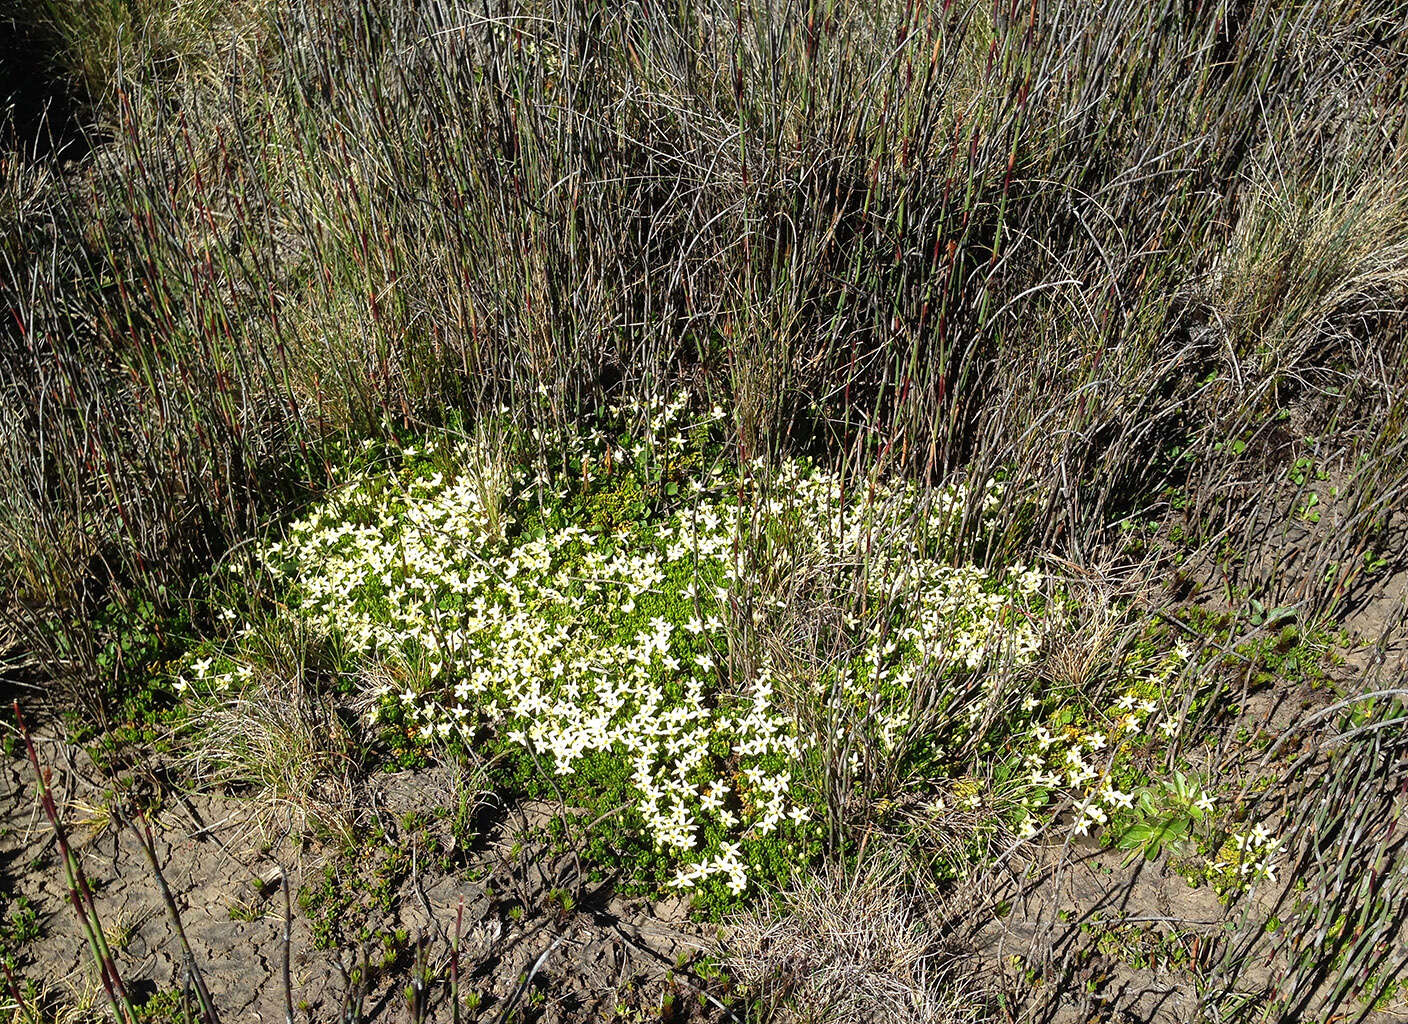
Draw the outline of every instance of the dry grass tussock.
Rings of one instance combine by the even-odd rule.
[[[964,948],[944,936],[949,930],[939,925],[945,907],[916,891],[901,858],[876,855],[855,870],[833,867],[805,879],[759,908],[733,920],[719,951],[726,972],[753,993],[766,1019],[811,1024],[830,1022],[886,1022],[890,1024],[956,1024],[979,1019],[984,1003],[982,987]]]
[[[258,806],[258,828],[264,838],[303,834],[307,830],[350,840],[357,808],[358,783],[365,747],[355,731],[353,710],[340,707],[317,683],[313,651],[307,637],[289,623],[258,630],[259,650],[229,690],[202,701],[179,743],[185,768],[200,785],[213,783],[252,795]]]
[[[34,12],[25,16],[44,25],[58,70],[75,79],[88,98],[101,106],[117,108],[119,94],[132,87],[147,69],[155,70],[167,81],[198,79],[207,82],[216,80],[235,54],[247,61],[265,42],[275,5],[264,0],[228,4],[219,0],[130,0],[121,4],[99,0],[32,0]]]
[[[1119,571],[1097,566],[1077,567],[1058,559],[1051,562],[1061,581],[1056,589],[1066,596],[1063,606],[1051,616],[1052,626],[1046,635],[1039,670],[1042,680],[1056,689],[1084,694],[1094,703],[1102,698],[1104,686],[1129,656],[1129,646],[1141,636],[1139,612],[1158,603],[1156,570],[1148,565],[1132,564]]]
[[[1229,335],[1233,350],[1244,359],[1235,369],[1249,384],[1272,385],[1290,372],[1312,377],[1308,383],[1326,385],[1314,373],[1342,376],[1345,366],[1334,358],[1349,350],[1355,375],[1382,389],[1391,378],[1380,338],[1387,323],[1408,297],[1408,174],[1399,162],[1380,172],[1343,180],[1313,180],[1296,189],[1284,181],[1259,181],[1247,189],[1247,206],[1236,226],[1214,307]]]

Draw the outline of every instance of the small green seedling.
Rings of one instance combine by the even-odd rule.
[[[1202,791],[1200,786],[1179,771],[1172,781],[1149,787],[1141,792],[1137,806],[1136,820],[1125,829],[1118,840],[1118,846],[1131,852],[1125,862],[1126,866],[1142,855],[1149,861],[1155,860],[1166,850],[1176,853],[1186,851],[1196,825],[1210,813],[1213,807],[1213,798]]]

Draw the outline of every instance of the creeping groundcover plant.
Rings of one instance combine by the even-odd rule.
[[[831,587],[851,603],[838,626],[851,642],[816,699],[840,719],[870,723],[883,750],[912,725],[914,680],[937,665],[972,678],[987,660],[1028,661],[1039,646],[1038,573],[1020,567],[993,573],[956,557],[957,522],[970,505],[983,514],[984,496],[881,481],[849,489],[838,474],[792,461],[763,472],[725,473],[712,459],[717,410],[691,421],[685,400],[613,409],[617,424],[628,414],[647,426],[637,437],[617,429],[554,443],[566,454],[555,471],[524,468],[535,461],[518,453],[550,448],[543,437],[511,439],[507,431],[403,448],[388,468],[360,471],[262,553],[263,564],[285,585],[290,612],[343,653],[348,678],[366,681],[373,722],[415,739],[506,751],[568,801],[589,808],[616,806],[612,829],[633,834],[650,856],[649,882],[737,897],[756,879],[774,880],[807,857],[821,839],[822,797],[804,781],[818,740],[783,694],[792,692],[785,659],[759,638],[804,571],[826,568]],[[237,685],[246,669],[235,646],[195,665],[198,691]]]

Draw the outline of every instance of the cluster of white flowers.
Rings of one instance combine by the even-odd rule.
[[[314,631],[338,639],[351,654],[382,664],[378,718],[393,714],[425,738],[456,734],[471,743],[486,725],[570,777],[589,755],[608,754],[629,767],[636,809],[655,842],[681,865],[675,883],[684,889],[717,875],[737,894],[747,887],[746,844],[811,817],[792,776],[804,754],[795,723],[774,697],[778,669],[765,650],[746,657],[738,651],[740,600],[758,565],[743,532],[768,519],[794,526],[792,544],[770,553],[773,571],[793,558],[870,565],[869,584],[894,626],[882,640],[862,641],[842,691],[849,700],[874,702],[876,692],[905,695],[914,671],[937,662],[976,670],[993,651],[1029,659],[1041,640],[1031,617],[1014,608],[1042,585],[1041,574],[1021,567],[1000,586],[981,568],[941,562],[936,538],[952,535],[970,502],[961,486],[933,492],[890,483],[847,493],[840,476],[788,462],[770,477],[767,489],[748,472],[740,482],[716,470],[694,470],[671,510],[627,531],[567,522],[535,499],[551,493],[560,502],[630,471],[668,464],[688,449],[687,403],[681,399],[612,409],[645,427],[639,442],[593,433],[567,443],[578,460],[572,474],[519,471],[478,444],[433,444],[401,452],[411,470],[358,473],[262,556],[266,566],[289,585],[291,606]],[[902,699],[883,718],[890,733],[905,726]],[[991,515],[1000,488],[991,484],[983,503]]]
[[[1256,824],[1249,832],[1232,834],[1223,849],[1224,853],[1231,855],[1213,862],[1212,870],[1229,878],[1233,885],[1240,888],[1261,880],[1276,882],[1275,856],[1283,845],[1284,840],[1272,836],[1264,825]]]
[[[952,564],[965,516],[978,516],[981,527],[990,527],[1000,506],[1004,486],[989,479],[976,497],[962,482],[928,492],[895,480],[870,482],[861,495],[864,514],[856,514],[857,500],[837,475],[807,471],[795,464],[784,466],[764,510],[772,518],[799,517],[806,542],[773,554],[773,569],[782,575],[803,562],[859,570],[858,602],[867,614],[847,613],[844,624],[858,642],[858,654],[841,666],[832,697],[833,711],[856,713],[842,716],[842,734],[857,728],[873,729],[887,755],[914,723],[918,709],[910,699],[921,676],[960,670],[974,671],[996,660],[1018,667],[1034,660],[1048,622],[1032,612],[1047,581],[1040,571],[1017,564],[999,575],[973,564]],[[968,712],[975,719],[984,709],[975,703]],[[987,688],[999,677],[994,672],[983,680]]]
[[[1050,791],[1067,790],[1072,793],[1074,818],[1072,828],[1075,835],[1083,836],[1108,823],[1111,813],[1133,807],[1134,794],[1121,791],[1112,784],[1110,773],[1121,745],[1147,735],[1161,735],[1167,739],[1178,733],[1179,721],[1172,716],[1162,715],[1157,701],[1126,692],[1106,710],[1104,728],[1082,730],[1069,727],[1055,734],[1044,725],[1037,724],[1029,735],[1033,746],[1024,761],[1028,782],[1038,790]],[[1036,833],[1036,823],[1030,816],[1023,824],[1020,834],[1025,839]],[[1214,798],[1204,793],[1197,804],[1200,810],[1211,811]],[[1165,678],[1168,670],[1161,666],[1160,672],[1148,679]],[[1181,648],[1175,656],[1181,660],[1189,656]]]
[[[227,658],[216,659],[208,656],[192,660],[188,666],[190,677],[184,672],[177,673],[172,684],[177,693],[183,694],[195,687],[208,690],[233,690],[253,677],[253,666],[246,661]]]

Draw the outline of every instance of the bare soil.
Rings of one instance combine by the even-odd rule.
[[[389,909],[365,921],[377,938],[402,932],[403,942],[374,939],[365,944],[372,982],[361,991],[351,976],[361,960],[357,947],[318,949],[314,922],[293,899],[293,924],[288,949],[291,997],[297,1020],[341,1020],[359,1000],[365,1020],[401,1020],[409,1013],[405,989],[419,961],[444,980],[459,921],[460,993],[476,992],[490,1020],[516,1005],[532,1009],[532,1019],[563,1022],[611,1019],[616,1010],[657,1011],[668,996],[680,1020],[721,1018],[716,998],[684,968],[710,940],[709,930],[689,923],[679,904],[621,900],[587,892],[570,911],[550,903],[540,850],[514,857],[505,828],[462,866],[448,872],[412,849],[412,870],[389,900]],[[169,803],[152,821],[157,853],[196,963],[224,1020],[283,1020],[286,1015],[284,905],[278,880],[287,868],[291,893],[323,884],[330,848],[269,847],[256,804],[238,797],[197,794]],[[135,999],[184,987],[187,958],[134,829],[111,822],[98,810],[105,795],[81,767],[83,758],[52,738],[39,743],[46,761],[75,767],[54,770],[54,785],[122,974]],[[0,860],[10,891],[28,897],[39,910],[42,934],[23,949],[21,970],[57,998],[100,1000],[90,954],[71,907],[52,833],[34,796],[29,762],[9,757],[0,768]],[[383,776],[373,781],[367,796],[388,823],[431,806],[442,779],[435,770]],[[430,990],[431,1014],[446,1008],[443,982]],[[425,842],[424,830],[413,837],[393,833],[390,842]]]

